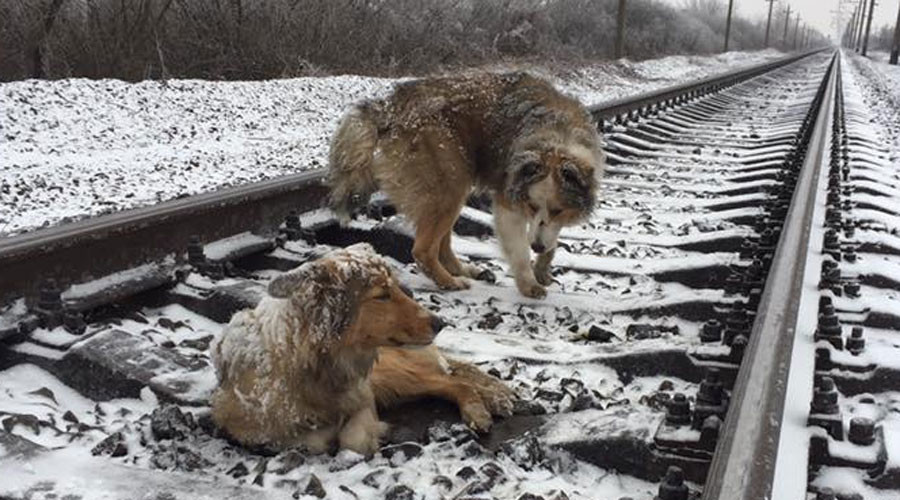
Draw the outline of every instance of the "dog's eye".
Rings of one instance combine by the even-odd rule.
[[[374,298],[376,300],[382,301],[386,301],[390,300],[391,296],[389,290],[383,290],[377,294]]]
[[[536,162],[530,162],[523,165],[520,170],[520,175],[523,177],[531,177],[538,173],[540,168],[540,164]]]
[[[537,213],[539,210],[538,206],[533,203],[528,203],[528,206],[531,211],[535,213]]]
[[[562,167],[561,174],[564,182],[575,185],[581,185],[582,181],[581,177],[574,165],[567,163]]]
[[[550,209],[549,212],[550,217],[553,218],[561,214],[562,210],[560,209]]]

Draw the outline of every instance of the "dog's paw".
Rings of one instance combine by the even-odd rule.
[[[388,434],[390,430],[390,425],[387,423],[382,421],[378,421],[376,428],[376,434],[379,442],[385,439]]]
[[[463,266],[464,274],[470,278],[480,281],[491,283],[496,283],[496,276],[490,269],[482,268],[473,264],[465,263]]]
[[[496,277],[492,270],[486,269],[482,269],[475,277],[475,279],[489,283],[493,284],[496,283]]]
[[[547,294],[546,288],[540,284],[536,282],[532,284],[524,284],[518,286],[519,290],[523,295],[527,297],[536,299],[540,299],[544,298]]]
[[[369,434],[354,436],[349,439],[341,439],[340,444],[341,448],[349,449],[367,457],[374,455],[380,449],[381,435],[381,429],[371,429]]]
[[[492,415],[503,417],[507,417],[512,415],[514,408],[514,403],[517,398],[515,391],[514,391],[500,380],[490,375],[484,374],[486,378],[479,383],[477,387],[480,396],[486,407]]]
[[[542,268],[537,266],[534,269],[535,277],[538,283],[544,286],[548,286],[553,283],[553,279],[549,267]]]
[[[491,414],[481,401],[464,404],[459,408],[463,419],[469,427],[476,431],[481,433],[489,431],[493,422]]]
[[[506,418],[513,414],[515,394],[503,385],[502,389],[495,390],[483,397],[486,406],[492,415],[498,416]]]
[[[463,290],[470,288],[470,284],[467,280],[460,278],[452,278],[449,280],[438,284],[439,288],[450,291]]]

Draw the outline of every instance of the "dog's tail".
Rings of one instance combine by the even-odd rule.
[[[378,117],[377,102],[364,102],[351,109],[343,118],[331,142],[329,156],[329,173],[327,182],[330,188],[329,207],[335,212],[342,224],[347,223],[353,213],[367,204],[370,197],[378,189],[373,170],[373,163],[378,133],[377,121]]]

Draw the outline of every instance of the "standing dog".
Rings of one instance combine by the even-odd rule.
[[[559,93],[547,82],[524,73],[512,73],[418,80],[399,84],[387,99],[360,103],[346,115],[332,139],[329,161],[330,206],[345,222],[378,188],[385,192],[399,211],[411,219],[416,228],[413,257],[423,272],[444,289],[456,290],[469,287],[463,277],[478,278],[480,269],[458,261],[451,248],[452,227],[473,187],[491,192],[497,236],[521,294],[538,299],[546,294],[545,286],[551,283],[550,266],[561,227],[581,222],[595,205],[596,177],[602,173],[604,161],[595,127],[586,110],[575,100]],[[532,267],[529,246],[538,256]]]
[[[444,359],[431,342],[445,324],[402,291],[388,264],[366,244],[357,244],[303,265],[270,281],[268,290],[271,297],[264,298],[255,309],[238,312],[210,348],[220,383],[212,398],[212,416],[217,424],[242,444],[282,448],[302,446],[318,454],[336,445],[368,455],[375,452],[386,426],[378,420],[376,405],[386,406],[404,400],[433,396],[456,402],[465,421],[478,431],[489,429],[493,415],[510,415],[514,393],[498,380],[465,363]],[[401,347],[426,346],[412,351]]]

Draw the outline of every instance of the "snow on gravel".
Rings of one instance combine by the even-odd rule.
[[[873,117],[872,124],[889,143],[884,145],[895,153],[893,159],[897,162],[897,157],[900,152],[900,67],[887,64],[883,53],[877,54],[871,59],[859,56],[851,52],[844,51],[845,61],[849,61],[852,72],[862,83],[860,90],[863,99]]]
[[[877,51],[872,53],[870,59],[859,57],[858,59],[882,76],[883,80],[887,84],[886,88],[892,91],[895,97],[900,99],[900,65],[892,65],[888,63],[889,57],[889,53]]]
[[[733,69],[758,63],[784,56],[784,54],[773,49],[763,51],[745,52],[734,51],[712,56],[673,56],[634,63],[626,60],[609,63],[586,66],[570,72],[554,72],[547,75],[554,80],[561,90],[577,97],[585,104],[596,104],[685,82],[702,78]]]
[[[853,239],[864,244],[882,244],[886,249],[892,246],[897,225],[897,204],[891,199],[897,196],[895,173],[900,166],[900,67],[885,64],[886,55],[876,53],[869,59],[844,50],[842,67],[845,113],[849,138],[851,172],[848,187],[859,189],[851,197],[861,205],[849,211],[849,219],[854,220],[858,228]],[[875,383],[868,392],[854,395],[840,394],[839,399],[845,422],[858,415],[871,419],[884,434],[886,470],[896,470],[900,439],[896,434],[900,426],[900,394],[891,391],[881,392]],[[868,500],[897,499],[896,491],[872,487],[871,478],[866,472],[854,467],[832,465],[821,467],[810,484],[816,488],[829,488],[839,495],[859,494]],[[831,359],[845,367],[859,366],[864,363],[889,369],[897,365],[897,333],[895,328],[882,329],[866,326],[866,351],[859,357],[835,350]],[[883,311],[896,314],[899,295],[890,285],[874,284],[862,287],[861,298],[835,297],[835,307],[851,322],[854,310],[865,311],[864,315],[876,315]],[[852,264],[841,263],[848,276],[871,277],[897,276],[898,260],[896,255],[863,250]],[[829,452],[834,456],[874,463],[876,451],[870,446],[854,446],[844,442],[829,440]],[[827,435],[820,429],[809,427],[810,434]],[[864,189],[881,195],[876,196],[866,193]]]
[[[73,79],[50,81],[30,80],[0,84],[0,235],[9,235],[114,211],[151,205],[168,200],[324,166],[329,138],[343,112],[355,101],[385,94],[396,80],[348,75],[253,82],[218,82],[193,80],[147,81],[134,84],[116,80]],[[640,62],[624,60],[596,64],[575,69],[525,67],[552,79],[562,90],[592,104],[671,85],[781,56],[776,50],[753,52],[731,52],[714,56],[675,56]],[[497,66],[490,70],[508,70],[517,68]]]
[[[257,181],[320,166],[327,153],[328,138],[342,110],[360,98],[375,96],[389,88],[391,80],[350,76],[255,82],[216,82],[189,80],[151,81],[133,84],[115,80],[22,81],[0,85],[1,131],[0,158],[0,233],[12,233],[77,218],[146,205],[242,183]]]

